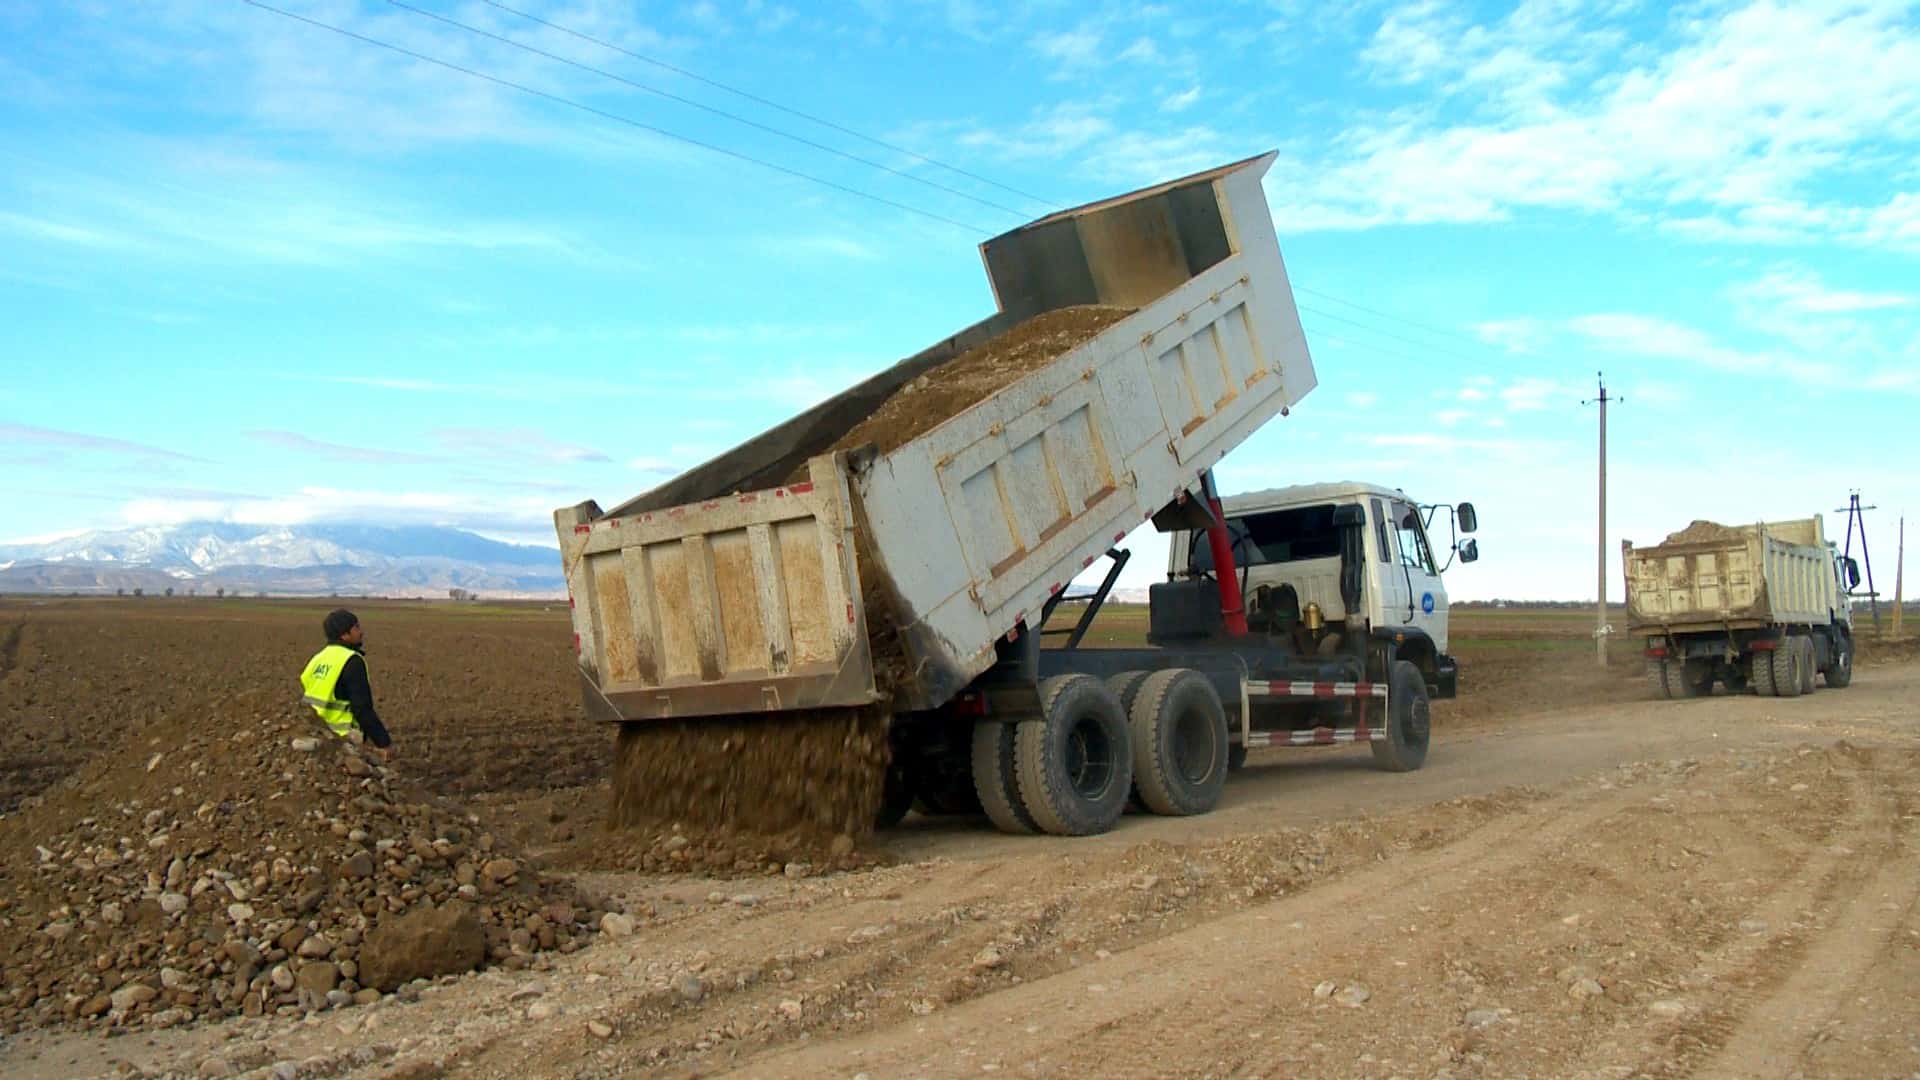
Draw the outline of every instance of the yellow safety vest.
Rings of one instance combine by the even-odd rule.
[[[357,655],[355,651],[342,645],[330,644],[317,653],[307,664],[301,676],[301,681],[304,693],[303,701],[315,709],[320,718],[337,735],[344,737],[349,735],[355,727],[349,703],[336,698],[334,694],[336,683],[348,660]]]

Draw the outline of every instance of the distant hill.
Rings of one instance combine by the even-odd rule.
[[[566,592],[556,549],[503,543],[449,527],[349,525],[257,526],[195,521],[186,524],[99,531],[39,544],[0,545],[0,591],[109,593],[122,591],[214,593],[218,591],[288,595],[368,594],[400,596],[443,596],[455,588],[494,595],[557,596]]]

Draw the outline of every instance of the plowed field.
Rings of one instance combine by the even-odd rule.
[[[467,806],[482,825],[630,920],[583,946],[346,1009],[145,1029],[129,1040],[59,1026],[0,1045],[0,1072],[31,1077],[141,1073],[524,1077],[742,1074],[775,1076],[1911,1076],[1920,1063],[1920,670],[1912,644],[1864,644],[1854,686],[1799,698],[1652,702],[1627,642],[1604,672],[1593,665],[1587,618],[1576,613],[1462,612],[1455,619],[1463,698],[1436,707],[1434,750],[1420,773],[1384,774],[1355,748],[1258,752],[1212,815],[1183,819],[1130,815],[1109,835],[1079,839],[1000,836],[973,819],[914,817],[877,841],[881,864],[829,870],[780,860],[680,856],[715,840],[607,843],[598,829],[610,736],[579,721],[564,610],[364,604],[376,695],[403,751],[392,767]],[[0,602],[0,769],[9,805],[58,785],[97,753],[146,754],[140,735],[156,716],[237,724],[251,685],[293,686],[328,604]],[[13,831],[18,814],[0,820],[0,844],[33,844]]]

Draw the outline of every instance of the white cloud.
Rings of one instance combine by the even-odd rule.
[[[1570,404],[1579,400],[1578,391],[1557,380],[1538,377],[1523,377],[1500,389],[1496,394],[1510,411],[1537,411],[1545,409],[1550,402],[1563,401]]]
[[[1537,352],[1544,336],[1544,328],[1539,320],[1524,318],[1493,320],[1475,324],[1472,328],[1480,339],[1508,352],[1526,354]]]
[[[1312,182],[1289,186],[1274,200],[1276,212],[1292,228],[1357,228],[1385,223],[1497,222],[1530,207],[1612,213],[1636,220],[1674,219],[1677,227],[1701,237],[1738,230],[1743,239],[1802,237],[1812,228],[1841,226],[1850,241],[1905,250],[1920,244],[1920,195],[1901,193],[1878,208],[1807,203],[1810,182],[1850,165],[1855,148],[1871,145],[1912,148],[1920,129],[1920,32],[1903,3],[1869,2],[1837,9],[1759,1],[1720,11],[1675,10],[1668,30],[1677,43],[1660,52],[1627,40],[1607,16],[1552,2],[1524,3],[1502,24],[1481,27],[1424,0],[1388,14],[1367,53],[1378,73],[1441,96],[1465,94],[1470,118],[1440,103],[1353,122],[1321,161],[1301,160],[1293,171]]]
[[[1631,314],[1610,313],[1585,316],[1571,320],[1569,327],[1602,348],[1627,356],[1689,362],[1723,371],[1747,375],[1774,372],[1807,383],[1831,383],[1838,374],[1831,364],[1774,353],[1745,351],[1725,346],[1698,329],[1667,320]]]
[[[169,525],[192,521],[213,521],[257,525],[293,525],[324,521],[375,524],[424,524],[536,531],[551,521],[551,497],[530,495],[508,498],[465,492],[386,492],[311,486],[286,495],[267,498],[138,498],[125,503],[118,515],[126,525]]]
[[[1351,392],[1345,395],[1346,402],[1355,408],[1364,409],[1372,408],[1379,402],[1379,396],[1376,392],[1362,391],[1360,392]]]
[[[1200,86],[1193,86],[1186,90],[1171,94],[1162,101],[1160,108],[1163,113],[1176,113],[1184,111],[1194,105],[1201,98],[1202,92]]]
[[[494,428],[451,427],[434,430],[435,440],[457,455],[491,457],[504,460],[524,461],[529,459],[560,464],[607,463],[613,460],[599,450],[554,440],[531,428],[498,429]]]
[[[1834,315],[1913,306],[1916,298],[1910,294],[1829,289],[1815,273],[1791,270],[1777,270],[1756,281],[1737,286],[1732,292],[1735,297],[1802,315]]]
[[[1059,65],[1055,77],[1060,77],[1073,70],[1096,65],[1102,58],[1102,35],[1099,29],[1087,23],[1073,30],[1040,34],[1033,39],[1032,46],[1037,53]]]

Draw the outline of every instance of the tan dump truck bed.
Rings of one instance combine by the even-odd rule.
[[[981,245],[999,312],[700,467],[607,512],[590,502],[555,513],[590,715],[611,721],[852,706],[888,701],[895,710],[938,707],[994,663],[996,645],[1116,541],[1196,484],[1202,472],[1313,388],[1314,374],[1261,183],[1271,154],[1041,219]],[[1061,352],[1022,366],[1015,377],[896,446],[849,448],[843,442],[890,400],[948,362],[1044,315],[1108,308],[1096,333],[1062,338]]]
[[[1822,520],[1818,517],[1729,527],[1699,520],[1655,546],[1641,547],[1622,543],[1631,633],[1661,629],[1679,631],[1829,624],[1848,602],[1836,579],[1833,552],[1824,539]]]

